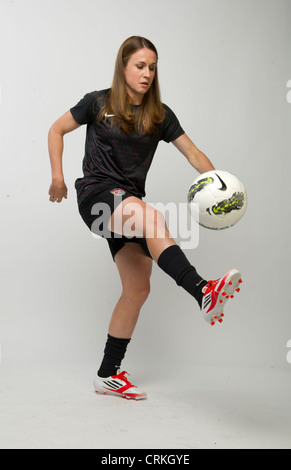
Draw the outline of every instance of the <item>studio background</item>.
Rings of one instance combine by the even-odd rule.
[[[97,367],[102,356],[110,316],[121,292],[119,277],[105,241],[93,239],[78,212],[74,182],[81,175],[86,126],[65,136],[64,171],[69,197],[60,204],[49,203],[48,192],[51,179],[47,142],[48,131],[53,122],[90,91],[107,88],[111,85],[116,54],[124,39],[134,34],[148,37],[159,51],[159,76],[163,101],[174,110],[187,134],[212,161],[216,168],[232,172],[242,180],[248,193],[248,209],[243,219],[234,227],[226,231],[217,232],[201,229],[199,247],[185,252],[200,274],[208,279],[215,279],[234,266],[241,270],[244,282],[240,294],[226,306],[224,323],[211,328],[204,322],[195,301],[157,267],[153,267],[151,294],[143,308],[124,365],[149,373],[153,367],[161,372],[166,364],[174,369],[181,366],[256,366],[291,369],[287,359],[287,342],[291,337],[291,324],[289,300],[290,228],[290,128],[291,110],[287,84],[290,79],[291,2],[283,0],[221,0],[143,1],[53,0],[0,0],[0,27],[1,53],[0,73],[1,91],[0,119],[1,131],[1,267],[0,326],[1,364],[94,363]],[[197,174],[173,145],[161,142],[148,175],[145,201],[185,203],[188,189]]]

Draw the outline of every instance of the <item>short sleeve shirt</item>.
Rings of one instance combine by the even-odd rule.
[[[95,91],[88,93],[70,110],[77,123],[87,125],[85,148],[85,154],[83,160],[83,177],[76,180],[75,184],[79,206],[90,194],[100,192],[110,186],[124,189],[140,198],[145,197],[145,180],[159,141],[172,142],[180,136],[185,133],[173,111],[167,105],[163,104],[165,112],[165,118],[157,127],[157,131],[152,134],[142,134],[133,130],[129,135],[123,132],[117,123],[111,122],[113,115],[107,115],[98,123],[96,117],[108,100],[110,89]]]

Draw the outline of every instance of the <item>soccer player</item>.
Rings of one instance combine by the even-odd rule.
[[[146,177],[159,141],[171,142],[187,159],[192,167],[200,173],[215,169],[213,165],[204,153],[200,151],[185,133],[173,111],[161,101],[158,77],[158,54],[155,46],[148,39],[138,36],[132,36],[124,41],[119,50],[116,60],[114,75],[111,88],[88,93],[50,127],[48,139],[52,176],[52,182],[49,189],[49,201],[59,203],[68,196],[62,166],[63,136],[83,125],[87,125],[85,152],[83,163],[83,176],[77,179],[75,184],[80,215],[90,230],[106,239],[121,279],[122,293],[112,313],[103,358],[94,380],[95,391],[143,400],[147,394],[130,382],[120,367],[132,336],[141,308],[150,292],[150,279],[153,261],[191,295],[195,298],[206,321],[211,325],[222,321],[224,304],[239,288],[241,273],[234,268],[216,281],[208,281],[201,277],[171,236],[162,214],[144,201]],[[128,222],[133,214],[136,235],[132,236],[132,226]]]

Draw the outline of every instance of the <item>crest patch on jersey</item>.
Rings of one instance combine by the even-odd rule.
[[[117,188],[111,191],[110,192],[115,195],[118,196],[123,196],[125,193],[125,191],[121,189]]]

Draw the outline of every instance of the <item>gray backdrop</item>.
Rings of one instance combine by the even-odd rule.
[[[144,35],[154,42],[160,54],[159,69],[162,98],[175,112],[188,135],[212,160],[216,168],[233,172],[244,182],[248,193],[248,211],[238,225],[226,231],[216,232],[201,229],[199,246],[185,252],[204,278],[216,279],[231,267],[240,267],[244,281],[241,293],[225,310],[225,323],[211,328],[203,320],[194,300],[154,265],[152,279],[152,292],[144,307],[128,352],[127,363],[149,369],[154,362],[161,369],[165,363],[174,365],[255,365],[290,368],[287,358],[287,342],[291,337],[291,325],[289,299],[290,157],[291,82],[290,50],[291,28],[291,2],[287,0],[164,0],[143,2],[139,0],[112,1],[86,0],[0,0],[1,81],[1,244],[0,297],[1,323],[0,336],[2,363],[99,362],[111,313],[121,291],[119,278],[105,241],[93,238],[78,214],[74,182],[81,174],[81,165],[84,152],[85,126],[65,137],[64,170],[69,193],[67,200],[58,205],[49,203],[50,168],[47,146],[47,133],[51,124],[88,92],[110,86],[116,54],[122,41],[132,34]],[[197,173],[171,144],[161,143],[148,176],[146,201],[151,202],[185,202],[188,188]]]

